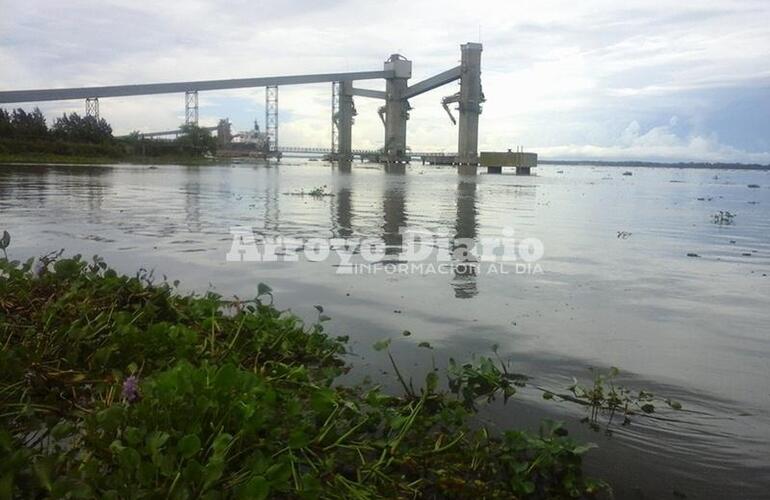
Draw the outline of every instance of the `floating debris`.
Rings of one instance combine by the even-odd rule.
[[[322,185],[324,186],[317,187],[312,190],[307,192],[302,189],[298,192],[291,192],[283,193],[284,195],[301,196],[321,197],[331,197],[336,196],[333,194],[326,191],[327,185]]]
[[[700,255],[696,253],[687,253],[687,257],[700,257]]]
[[[756,184],[750,184],[749,183],[748,188],[760,188],[760,185]]]
[[[620,239],[625,239],[629,238],[632,234],[631,232],[623,231],[618,231],[617,234],[617,238]]]
[[[724,225],[729,225],[733,223],[736,214],[731,213],[728,211],[720,211],[712,216],[712,220],[715,224]]]
[[[621,175],[626,176],[632,176],[633,174],[634,173],[630,171],[626,171]]]

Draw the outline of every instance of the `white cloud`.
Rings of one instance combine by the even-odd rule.
[[[414,82],[457,64],[460,43],[483,38],[483,87],[488,100],[482,117],[480,142],[483,148],[507,148],[521,143],[550,156],[647,154],[664,159],[667,151],[679,158],[764,158],[770,125],[767,119],[744,129],[758,147],[745,151],[714,139],[715,129],[702,129],[725,104],[703,94],[708,89],[728,89],[738,96],[747,89],[770,88],[770,5],[764,0],[704,0],[692,5],[672,0],[657,2],[630,0],[622,4],[601,0],[512,3],[508,1],[374,1],[290,0],[277,3],[257,0],[161,2],[136,0],[28,0],[24,2],[0,0],[0,88],[9,89],[226,78],[351,70],[378,69],[390,52],[401,52],[414,61]],[[281,143],[325,146],[329,145],[329,87],[281,88],[281,117]],[[117,131],[175,128],[183,114],[183,95],[103,100],[100,109]],[[452,150],[456,148],[456,131],[439,105],[440,97],[455,91],[451,85],[414,99],[407,141],[414,150]],[[251,125],[251,113],[261,121],[262,89],[201,94],[202,121],[213,124],[224,112],[239,116],[238,129]],[[354,131],[354,147],[379,147],[383,129],[376,114],[377,103],[357,98],[359,114]],[[43,109],[50,113],[82,109],[82,102],[44,104]],[[657,129],[673,115],[679,116],[679,125]],[[636,121],[640,131],[634,137],[626,127]],[[382,82],[365,82],[360,85],[382,89]]]
[[[539,150],[543,158],[561,158],[590,159],[595,158],[649,161],[692,161],[696,159],[711,162],[736,162],[770,164],[770,152],[753,153],[720,143],[715,133],[709,136],[693,135],[686,137],[680,137],[672,130],[678,123],[678,117],[671,117],[668,124],[656,126],[643,133],[638,122],[632,121],[622,133],[615,144],[610,146],[601,146],[590,144],[547,147]]]

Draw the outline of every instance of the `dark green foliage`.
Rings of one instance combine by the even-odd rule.
[[[6,138],[11,137],[13,127],[10,114],[4,109],[0,108],[0,138]]]
[[[209,130],[205,129],[193,124],[188,124],[180,127],[182,134],[177,138],[175,142],[182,151],[187,153],[197,155],[216,152],[217,146],[217,142]]]
[[[89,116],[81,116],[77,113],[65,114],[56,119],[49,131],[42,113],[36,107],[30,114],[19,108],[10,113],[0,108],[0,155],[5,155],[4,161],[56,161],[93,160],[158,158],[187,160],[216,152],[217,141],[210,131],[194,125],[181,126],[183,133],[175,140],[143,139],[137,131],[124,138],[113,138],[111,125],[105,120]]]
[[[9,112],[0,109],[0,138],[35,139],[45,139],[48,135],[48,131],[45,119],[41,111],[37,107],[30,113],[18,108]]]
[[[561,427],[547,422],[538,435],[511,431],[496,438],[469,424],[473,406],[437,390],[437,373],[430,372],[422,389],[397,398],[374,388],[350,388],[333,383],[344,371],[345,338],[333,338],[324,331],[321,306],[317,325],[305,326],[299,319],[272,306],[272,292],[265,284],[259,287],[257,300],[229,302],[214,294],[181,296],[168,282],[154,284],[150,275],[120,276],[95,257],[92,262],[53,255],[23,263],[0,260],[0,499],[9,498],[500,498],[577,498],[591,496],[603,486],[581,475],[581,455],[589,448],[575,444]],[[458,391],[471,397],[485,397],[518,379],[487,360],[478,365],[462,365],[453,377]]]
[[[68,114],[64,113],[61,118],[57,118],[51,130],[52,134],[55,138],[70,142],[96,144],[110,143],[113,139],[111,126],[102,118],[98,119],[93,116],[88,116],[82,117],[75,113]]]
[[[126,153],[125,147],[117,143],[105,143],[101,144],[81,143],[76,143],[59,140],[46,140],[4,139],[0,137],[0,153],[15,155],[56,155],[61,156],[84,157],[117,158],[123,157]]]

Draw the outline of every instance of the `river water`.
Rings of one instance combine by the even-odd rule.
[[[505,405],[496,402],[482,416],[492,426],[535,426],[543,417],[561,419],[578,438],[599,444],[586,457],[588,472],[610,480],[619,498],[767,498],[770,480],[770,172],[758,171],[570,166],[540,166],[534,176],[492,175],[459,178],[452,168],[411,165],[404,174],[386,173],[380,165],[362,164],[345,173],[321,161],[284,159],[280,165],[248,164],[197,167],[175,166],[0,166],[0,228],[11,232],[10,257],[21,259],[65,247],[67,253],[100,254],[111,265],[130,274],[142,267],[181,281],[181,289],[253,297],[260,281],[271,285],[277,305],[313,322],[318,303],[331,318],[326,329],[351,336],[351,378],[369,375],[395,388],[387,356],[372,349],[373,342],[393,338],[391,349],[402,370],[419,381],[434,363],[492,355],[493,345],[514,371],[529,374],[534,385],[564,392],[574,377],[589,383],[591,367],[620,367],[619,383],[679,401],[685,409],[676,412],[659,405],[656,419],[635,417],[629,427],[614,426],[611,437],[580,424],[585,411],[573,403],[544,401],[537,390],[526,388]],[[530,238],[542,243],[543,256],[529,265],[487,265],[470,272],[455,265],[418,269],[370,268],[352,272],[332,257],[313,262],[300,252],[297,260],[228,262],[235,226],[251,228],[260,238],[370,238],[385,246],[381,261],[400,264],[405,238],[398,228],[444,233],[481,242],[504,236],[518,242]],[[716,224],[711,217],[721,210],[736,214],[731,223]],[[327,196],[310,196],[307,192],[320,187]],[[418,349],[419,342],[429,342],[434,350]]]

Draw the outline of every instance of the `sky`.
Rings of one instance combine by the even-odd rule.
[[[115,0],[0,0],[0,90],[161,82],[381,69],[384,59],[397,52],[414,61],[411,84],[459,64],[461,42],[483,42],[482,83],[486,101],[480,121],[480,150],[499,150],[521,146],[548,159],[580,159],[770,163],[770,0],[636,1],[466,1],[200,0],[173,1]],[[330,83],[280,88],[280,146],[330,146]],[[100,99],[100,115],[111,123],[116,134],[174,129],[184,120],[184,95],[171,95]],[[457,131],[441,107],[440,99],[457,91],[456,82],[411,99],[407,143],[415,151],[456,151]],[[250,129],[255,119],[264,125],[264,88],[200,93],[200,123],[213,126],[221,118],[229,118],[237,131]],[[357,97],[353,148],[372,149],[382,146],[383,128],[377,113],[380,101]],[[63,112],[84,112],[83,101],[37,103],[51,122]],[[384,89],[384,81],[358,82],[359,87]]]

